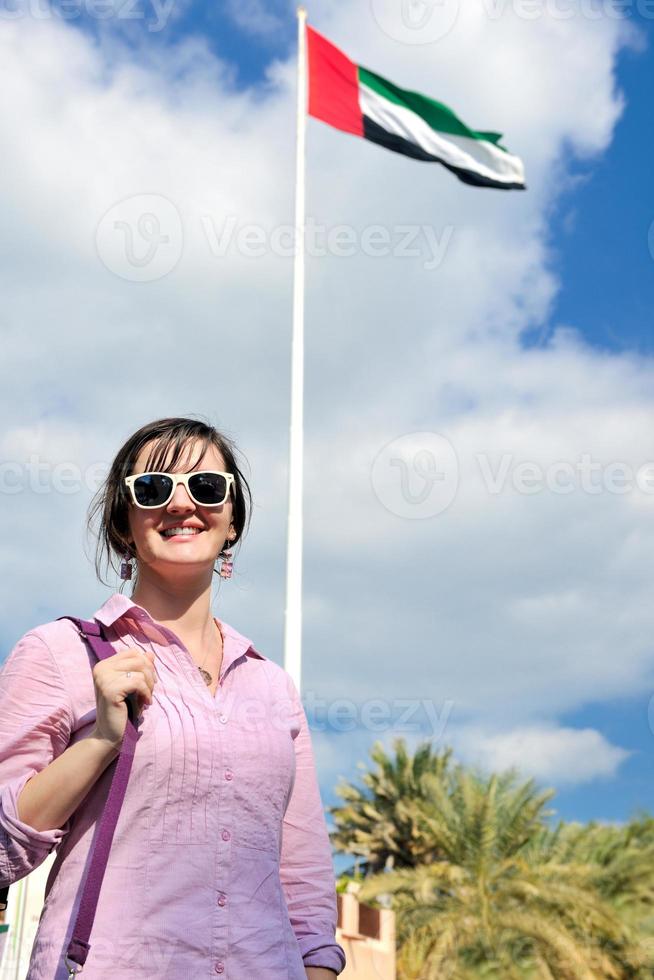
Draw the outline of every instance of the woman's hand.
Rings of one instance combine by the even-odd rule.
[[[93,668],[93,676],[96,700],[96,723],[92,734],[114,747],[119,747],[124,735],[128,717],[126,698],[129,694],[137,692],[139,708],[152,703],[152,691],[158,678],[154,667],[154,653],[132,647],[97,662]],[[126,673],[131,671],[131,676],[127,678]]]

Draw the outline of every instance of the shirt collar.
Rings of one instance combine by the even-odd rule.
[[[145,609],[135,603],[127,596],[120,592],[116,592],[106,600],[102,606],[93,614],[93,618],[106,626],[110,626],[129,611],[137,619],[141,619],[156,623]],[[221,669],[221,676],[233,662],[244,654],[264,660],[268,659],[255,649],[250,640],[222,620],[218,620],[224,637],[223,659]]]

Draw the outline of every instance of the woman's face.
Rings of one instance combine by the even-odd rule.
[[[170,573],[171,566],[195,566],[196,573],[203,564],[213,570],[214,564],[227,539],[236,537],[231,525],[233,505],[230,495],[224,504],[212,507],[198,505],[191,498],[182,484],[178,484],[169,503],[157,509],[141,509],[130,500],[129,509],[129,525],[134,547],[140,563],[155,567],[162,574]],[[227,470],[221,454],[214,446],[210,446],[192,470]],[[200,443],[190,442],[174,470],[180,473],[191,472],[190,466],[200,449]],[[152,442],[143,447],[133,468],[134,473],[144,472],[147,459],[153,446]],[[165,537],[163,531],[181,525],[188,525],[198,529],[197,533]],[[158,471],[173,472],[166,464],[173,454],[172,450]]]

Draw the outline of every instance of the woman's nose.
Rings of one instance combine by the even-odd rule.
[[[195,506],[185,487],[180,482],[175,489],[173,496],[170,501],[167,509],[175,511],[182,509],[185,510],[193,510]]]

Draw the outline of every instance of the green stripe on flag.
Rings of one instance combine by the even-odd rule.
[[[441,132],[492,143],[505,152],[510,152],[498,142],[503,136],[497,133],[471,130],[445,105],[419,93],[402,89],[382,77],[360,66],[358,67],[359,82],[391,102],[409,109],[421,117],[432,129]]]

